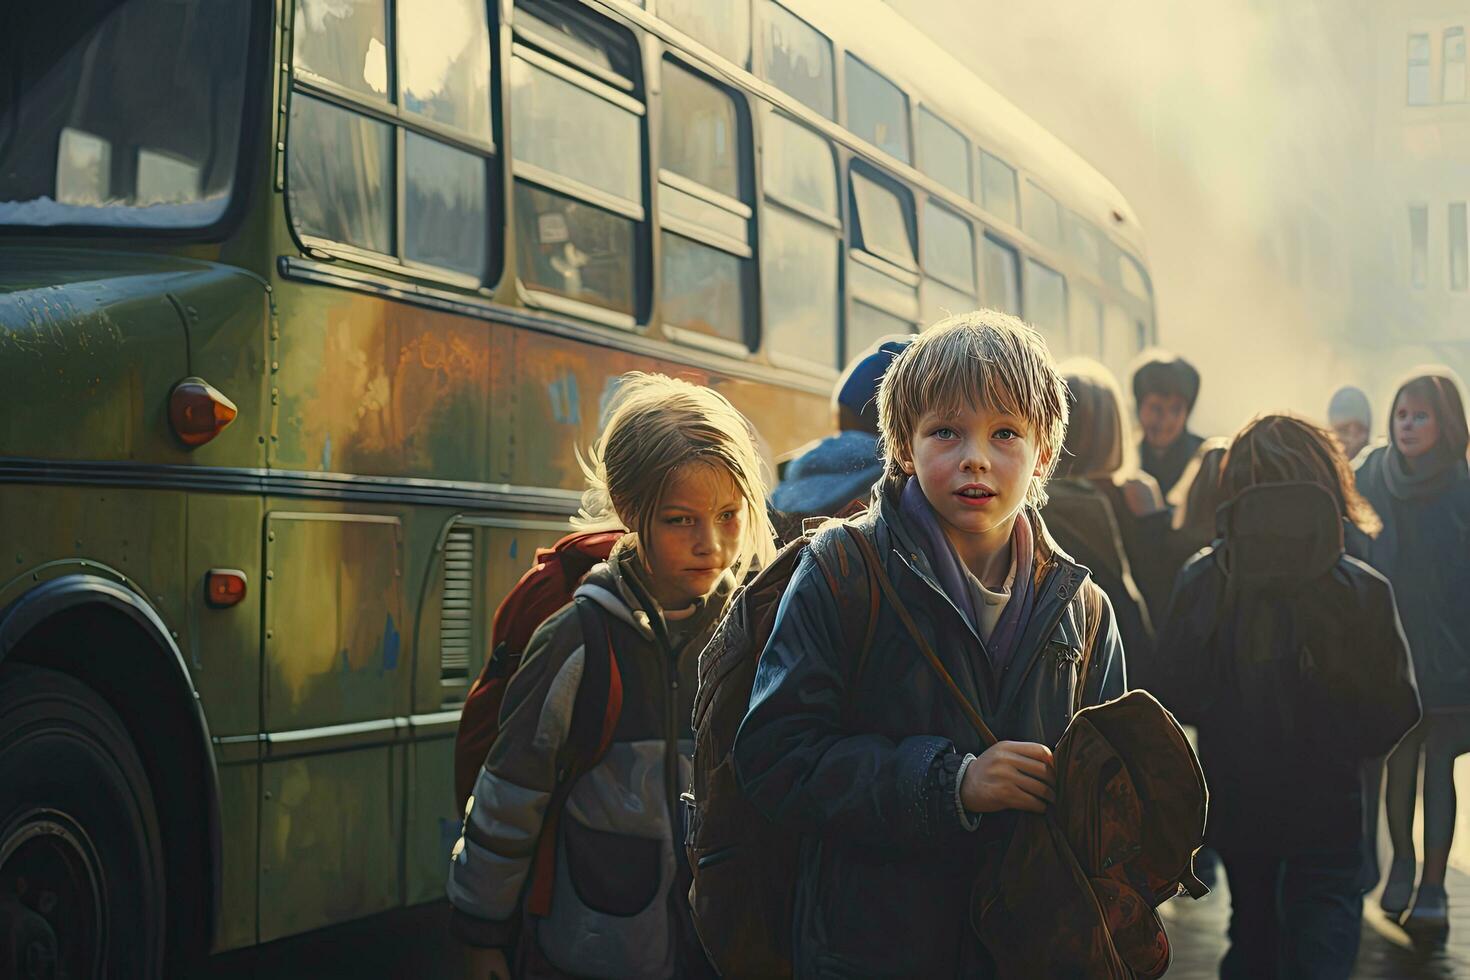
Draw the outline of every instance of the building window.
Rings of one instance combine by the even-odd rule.
[[[849,54],[845,59],[847,128],[857,136],[904,162],[911,162],[908,126],[908,100],[906,95],[893,83]]]
[[[922,172],[964,197],[968,198],[972,195],[970,173],[970,148],[967,140],[960,132],[921,106],[917,115],[918,166]]]
[[[1411,283],[1414,288],[1423,290],[1427,285],[1427,277],[1428,209],[1426,205],[1411,205],[1409,209],[1410,242],[1411,248]]]
[[[643,200],[643,104],[639,97],[637,45],[628,33],[583,11],[541,0],[519,0],[512,14],[516,39],[509,71],[518,271],[534,302],[554,307],[558,297],[606,310],[618,326],[633,328],[638,310],[638,283],[645,276],[639,228],[646,218]]]
[[[672,61],[663,62],[660,188],[662,299],[661,315],[665,330],[677,339],[698,342],[707,337],[732,346],[725,352],[743,354],[755,346],[748,325],[748,297],[752,289],[750,224],[753,212],[745,190],[745,160],[750,142],[743,106],[726,90]]]
[[[1060,209],[1055,199],[1032,181],[1027,180],[1024,185],[1022,205],[1022,217],[1023,229],[1039,242],[1050,247],[1058,247],[1061,243]]]
[[[1015,170],[1003,161],[987,152],[981,150],[981,204],[986,211],[1012,225],[1018,224],[1017,192],[1017,179]]]
[[[832,41],[778,4],[771,2],[764,5],[765,20],[763,69],[765,78],[781,90],[828,119],[835,119],[835,90]]]
[[[839,255],[841,230],[836,163],[831,147],[824,137],[772,111],[765,116],[762,162],[763,185],[766,202],[761,224],[761,294],[764,310],[764,344],[773,361],[830,370],[840,366],[838,341],[840,316]]]
[[[848,267],[848,286],[852,301],[845,340],[844,359],[849,359],[886,334],[911,332],[919,316],[918,288],[920,279],[915,254],[913,201],[905,187],[875,172],[863,172],[855,164],[850,175],[851,193],[851,249]]]
[[[1470,270],[1467,266],[1467,240],[1467,206],[1465,202],[1454,202],[1449,205],[1448,216],[1448,237],[1449,273],[1450,289],[1457,291],[1466,291],[1470,281]]]
[[[1430,103],[1430,40],[1428,34],[1410,34],[1408,40],[1407,63],[1407,80],[1408,84],[1407,101],[1409,105],[1426,105]]]
[[[659,0],[655,8],[659,17],[743,68],[748,64],[750,51],[750,0],[721,0],[715,3],[704,0]]]
[[[445,0],[430,10],[423,1],[362,2],[340,8],[324,0],[300,0],[296,10],[293,57],[294,87],[287,158],[287,197],[292,226],[305,243],[328,248],[343,246],[408,265],[444,271],[480,282],[489,267],[489,160],[494,152],[489,86],[491,59],[486,5],[471,0]],[[166,187],[178,181],[177,164],[163,158],[149,169],[149,181]],[[454,43],[443,44],[437,31],[450,27]],[[396,29],[390,29],[389,9],[396,9]]]
[[[1442,102],[1460,102],[1466,99],[1466,41],[1464,28],[1459,26],[1445,29],[1443,40]]]

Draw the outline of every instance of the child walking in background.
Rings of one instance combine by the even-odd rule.
[[[1012,316],[984,311],[948,318],[916,337],[895,359],[880,385],[879,415],[886,474],[872,507],[852,528],[869,540],[898,600],[879,607],[864,665],[846,640],[837,595],[809,548],[789,582],[755,675],[749,709],[736,738],[733,760],[746,798],[801,840],[792,932],[795,976],[978,977],[993,975],[989,955],[971,927],[971,903],[987,842],[1004,841],[1016,811],[1043,812],[1054,799],[1053,749],[1077,703],[1095,704],[1125,691],[1123,651],[1107,600],[1083,569],[1057,548],[1038,513],[1068,422],[1065,386],[1040,336]],[[1001,741],[988,748],[969,718],[976,712]],[[1077,610],[1085,592],[1100,611],[1088,629]],[[904,615],[937,659],[920,656]]]
[[[1448,916],[1445,875],[1454,829],[1456,802],[1453,767],[1456,757],[1470,749],[1470,490],[1466,461],[1467,425],[1459,385],[1447,372],[1436,370],[1419,373],[1399,389],[1390,407],[1389,445],[1371,451],[1358,470],[1358,487],[1382,517],[1384,529],[1371,547],[1371,563],[1393,582],[1426,714],[1424,720],[1388,758],[1385,803],[1394,856],[1379,903],[1390,916],[1400,915],[1414,901],[1404,926],[1431,934],[1447,930]],[[1416,861],[1412,830],[1421,758],[1423,762],[1424,838],[1423,871],[1415,894]]]
[[[1219,969],[1222,979],[1348,978],[1356,958],[1360,935],[1363,804],[1362,760],[1387,752],[1420,717],[1412,673],[1390,586],[1381,575],[1343,550],[1347,527],[1376,532],[1378,519],[1356,492],[1346,459],[1331,434],[1296,418],[1276,415],[1255,420],[1235,438],[1222,465],[1220,539],[1193,558],[1180,574],[1167,615],[1160,625],[1156,658],[1140,679],[1180,720],[1198,726],[1200,759],[1211,791],[1206,841],[1218,852],[1228,877],[1232,906],[1228,951]]]
[[[447,887],[456,934],[471,946],[472,976],[516,977],[682,978],[712,976],[692,927],[687,907],[688,873],[675,817],[679,795],[689,780],[690,729],[698,658],[742,571],[774,553],[754,433],[746,419],[716,392],[661,375],[625,375],[604,430],[591,454],[579,526],[629,528],[607,562],[592,568],[568,605],[538,628],[505,694],[498,736],[477,779],[460,840],[454,850]],[[593,671],[599,651],[612,668],[621,708],[593,721],[615,723],[603,758],[566,786],[570,733],[586,720],[574,717],[580,683]],[[549,907],[541,914],[527,914],[527,893],[538,859],[554,860]]]

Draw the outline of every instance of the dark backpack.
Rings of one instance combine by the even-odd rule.
[[[569,533],[549,548],[536,549],[532,565],[496,608],[492,622],[492,652],[465,699],[457,732],[454,765],[457,812],[463,811],[478,774],[499,732],[499,717],[507,683],[519,667],[524,651],[536,629],[551,615],[571,602],[577,585],[593,566],[607,559],[623,531]]]
[[[692,788],[683,795],[688,821],[685,844],[693,879],[688,898],[699,938],[716,969],[724,977],[778,978],[792,974],[790,939],[798,853],[797,836],[774,824],[745,798],[734,771],[732,753],[735,737],[747,710],[757,662],[772,631],[778,606],[800,559],[809,548],[838,603],[844,627],[867,624],[861,636],[847,636],[849,648],[858,648],[848,689],[852,693],[861,674],[877,618],[879,593],[868,561],[850,559],[846,549],[829,535],[808,530],[781,549],[776,558],[737,594],[700,658],[693,721],[695,740]],[[863,532],[849,524],[840,525],[855,538],[862,538]]]

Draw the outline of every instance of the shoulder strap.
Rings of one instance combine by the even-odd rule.
[[[1083,708],[1102,617],[1102,592],[1094,583],[1085,583],[1078,591],[1076,604],[1082,617],[1082,634],[1084,639],[1078,671],[1078,681],[1074,692],[1073,715]]]
[[[609,622],[590,599],[576,598],[575,603],[582,635],[584,658],[583,673],[575,698],[564,760],[558,760],[557,781],[552,791],[533,859],[526,910],[530,915],[543,917],[549,913],[554,879],[555,851],[560,817],[570,790],[579,776],[593,768],[607,752],[621,712],[623,694],[621,677],[612,643]]]
[[[880,603],[880,593],[872,564],[865,559],[862,563],[866,586],[860,594],[851,587],[852,572],[846,549],[840,545],[835,546],[836,570],[832,566],[832,560],[814,536],[810,545],[815,562],[827,580],[829,589],[839,605],[839,615],[849,649],[855,646],[858,652],[848,685],[849,705],[865,670],[875,633]],[[850,630],[859,621],[866,622],[861,640],[855,644]],[[844,521],[843,525],[851,534],[862,535],[850,522]]]
[[[870,573],[887,601],[926,660],[944,684],[951,697],[955,700],[972,726],[987,746],[994,745],[998,740],[974,706],[965,696],[921,632],[904,604],[899,598],[884,568],[873,544],[861,530],[846,524],[847,530],[862,552]]]

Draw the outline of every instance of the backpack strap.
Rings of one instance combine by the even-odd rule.
[[[997,739],[972,703],[965,696],[917,626],[907,608],[898,596],[873,544],[863,532],[849,524],[845,526],[863,554],[865,562],[883,595],[924,657],[943,683],[946,689],[964,713],[969,722],[988,747],[997,743]]]
[[[1081,632],[1084,639],[1078,671],[1078,681],[1074,692],[1073,715],[1083,707],[1102,618],[1102,593],[1099,587],[1088,588],[1085,581],[1074,601],[1076,610],[1081,619]]]
[[[876,629],[881,595],[871,562],[860,556],[865,582],[861,591],[852,587],[852,570],[846,549],[840,543],[832,542],[836,565],[833,569],[833,556],[828,555],[825,540],[814,536],[810,545],[814,560],[826,579],[830,592],[839,604],[839,617],[849,650],[855,647],[859,650],[847,687],[849,693],[845,708],[850,713],[858,683],[864,674]],[[850,630],[859,622],[865,622],[862,638],[856,642]],[[852,535],[862,536],[860,532],[847,520],[841,523]]]
[[[597,765],[608,750],[621,712],[623,696],[622,681],[607,619],[588,598],[574,598],[583,639],[584,667],[574,702],[564,762],[559,762],[556,784],[552,791],[533,859],[525,910],[532,916],[544,917],[549,913],[554,879],[555,851],[560,818],[571,789],[579,777]]]

